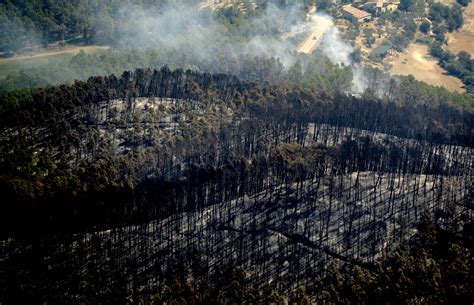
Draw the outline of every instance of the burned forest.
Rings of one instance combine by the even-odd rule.
[[[338,303],[468,303],[473,301],[472,270],[474,188],[473,183],[474,113],[451,104],[426,105],[406,98],[380,98],[370,95],[327,94],[304,87],[243,81],[231,75],[203,73],[164,67],[158,70],[140,69],[117,76],[93,77],[73,84],[3,93],[0,108],[0,159],[1,219],[0,302],[23,304],[157,304]]]

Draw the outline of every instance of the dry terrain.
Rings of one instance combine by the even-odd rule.
[[[448,39],[448,43],[446,47],[448,50],[455,54],[457,54],[462,51],[465,51],[471,54],[471,56],[474,56],[474,37],[472,34],[468,34],[460,32],[455,32],[457,33],[451,33],[447,35]]]
[[[446,48],[450,51],[456,54],[461,51],[465,51],[471,54],[471,56],[474,56],[474,3],[471,2],[463,11],[464,19],[464,24],[462,28],[458,31],[451,33],[447,34],[448,42]]]
[[[448,91],[461,93],[465,92],[462,81],[454,76],[447,75],[445,70],[438,65],[436,60],[429,55],[428,46],[419,44],[411,44],[406,51],[391,62],[392,66],[390,70],[391,74],[396,75],[413,75],[418,80],[423,81],[431,85],[445,87]]]
[[[253,279],[271,285],[275,282],[286,282],[289,286],[306,282],[312,273],[318,273],[327,268],[330,261],[362,266],[379,258],[406,242],[416,231],[416,225],[424,210],[437,210],[437,198],[448,199],[451,191],[457,194],[453,207],[453,215],[461,215],[462,206],[458,205],[466,195],[466,185],[455,178],[420,175],[403,175],[392,182],[389,174],[363,172],[333,177],[323,177],[315,181],[306,181],[301,188],[295,184],[291,187],[273,186],[258,194],[221,202],[194,212],[183,213],[139,225],[71,236],[66,242],[49,241],[47,250],[33,252],[34,247],[26,242],[11,239],[0,242],[0,250],[6,255],[5,263],[16,264],[14,272],[19,279],[23,280],[22,274],[31,274],[31,265],[17,257],[34,257],[44,267],[45,281],[38,284],[40,288],[48,292],[47,298],[53,303],[78,303],[82,295],[87,295],[92,289],[86,284],[98,279],[103,279],[103,291],[119,286],[126,295],[132,295],[131,286],[137,282],[143,290],[150,289],[163,283],[168,274],[177,270],[185,270],[189,279],[199,271],[208,276],[217,275],[228,265],[232,271],[239,266],[243,267]],[[332,184],[340,186],[341,194],[329,191]],[[307,200],[295,200],[297,192],[304,192]],[[63,293],[66,286],[69,293]],[[392,204],[390,198],[396,198]],[[186,266],[181,269],[174,266]]]
[[[106,50],[110,48],[109,46],[77,46],[71,45],[55,50],[47,50],[36,53],[27,54],[10,58],[1,58],[0,63],[25,61],[35,59],[52,57],[53,56],[63,55],[67,54],[71,55],[75,55],[83,51],[86,53],[92,53],[97,51]]]
[[[445,5],[450,6],[454,5],[456,2],[456,0],[437,0],[433,1],[436,3],[440,3]]]
[[[4,79],[9,75],[24,69],[29,69],[46,65],[48,64],[50,59],[60,60],[72,57],[77,54],[82,50],[86,53],[92,53],[97,51],[106,50],[110,48],[109,46],[78,46],[70,45],[65,47],[56,49],[50,49],[37,52],[24,54],[11,58],[0,58],[0,79]]]

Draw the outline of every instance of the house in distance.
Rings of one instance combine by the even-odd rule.
[[[357,23],[358,22],[363,22],[370,21],[371,19],[371,14],[367,12],[354,7],[349,4],[344,6],[342,11],[343,17]]]

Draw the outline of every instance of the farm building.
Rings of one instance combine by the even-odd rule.
[[[390,53],[392,46],[389,44],[383,44],[381,45],[380,45],[376,48],[370,53],[369,58],[373,59],[374,60],[378,59],[382,59],[387,55]]]
[[[384,2],[380,0],[370,0],[363,4],[364,9],[365,8],[373,8],[377,11],[383,11]]]
[[[343,11],[342,13],[344,18],[346,18],[354,22],[358,22],[369,21],[371,18],[371,14],[362,10],[352,7],[350,4],[348,5],[343,6]]]
[[[386,11],[392,12],[397,9],[400,2],[399,1],[385,0],[370,0],[368,1],[361,6],[366,9],[371,8],[378,12],[388,12]]]

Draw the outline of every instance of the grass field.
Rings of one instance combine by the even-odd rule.
[[[449,91],[463,93],[465,92],[462,81],[454,76],[447,75],[445,70],[438,65],[436,60],[429,55],[428,46],[419,44],[411,44],[406,51],[391,62],[392,66],[390,72],[394,75],[413,75],[418,80],[423,81],[431,85],[444,87]]]
[[[4,79],[8,75],[25,69],[29,69],[46,65],[52,60],[58,61],[73,57],[73,56],[78,54],[81,50],[87,53],[91,53],[102,50],[105,50],[109,48],[108,46],[67,46],[58,50],[47,50],[37,53],[28,54],[10,58],[0,58],[0,79]]]
[[[446,48],[450,51],[456,54],[461,51],[465,51],[469,53],[474,57],[474,3],[471,2],[463,11],[464,20],[464,24],[462,28],[458,31],[452,33],[448,33],[447,35],[448,42]]]
[[[454,32],[456,33],[451,33],[447,34],[448,39],[448,43],[446,47],[448,50],[455,54],[457,54],[462,51],[465,51],[469,53],[474,57],[474,35],[461,32]]]

